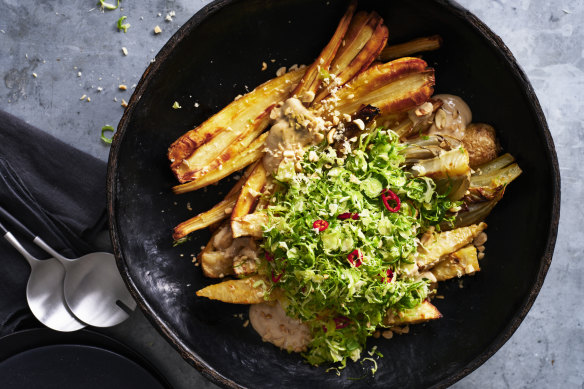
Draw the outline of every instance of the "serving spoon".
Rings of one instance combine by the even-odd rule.
[[[26,259],[31,268],[31,273],[28,280],[26,292],[28,305],[34,316],[42,323],[46,326],[54,330],[64,332],[76,331],[86,326],[85,324],[78,320],[75,316],[69,309],[66,302],[63,289],[63,283],[65,276],[65,268],[54,258],[39,260],[28,252],[12,234],[0,222],[0,230],[4,234],[4,238]]]
[[[130,294],[119,272],[113,254],[102,252],[91,253],[75,259],[66,258],[56,251],[31,231],[7,211],[0,206],[0,214],[36,245],[48,253],[52,255],[64,272],[64,277],[62,289],[66,303],[73,314],[84,323],[97,327],[109,327],[123,322],[136,307],[136,303]]]

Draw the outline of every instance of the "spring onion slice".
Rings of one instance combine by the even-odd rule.
[[[127,18],[127,16],[123,16],[119,18],[117,22],[117,27],[119,31],[124,31],[122,32],[127,33],[128,27],[129,29],[131,25],[128,23],[123,23]]]
[[[106,125],[107,126],[103,126],[101,130],[101,140],[106,143],[111,145],[113,138],[108,138],[105,134],[106,132],[110,132],[114,133],[115,131],[115,130],[112,126]]]
[[[115,5],[104,0],[99,0],[98,4],[102,10],[114,10],[118,8],[119,6],[120,0],[117,0],[117,4]]]

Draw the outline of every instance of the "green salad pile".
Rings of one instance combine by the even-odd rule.
[[[399,143],[397,135],[390,131],[379,128],[344,146],[352,148],[347,154],[338,153],[325,142],[310,149],[304,154],[300,169],[296,169],[293,162],[281,164],[275,179],[277,188],[269,198],[268,222],[264,229],[262,246],[265,252],[264,270],[270,280],[270,291],[278,289],[283,292],[287,314],[304,322],[311,327],[313,338],[304,356],[313,366],[328,362],[338,362],[340,368],[344,367],[348,358],[359,360],[367,340],[381,325],[388,311],[397,312],[416,307],[428,297],[430,282],[413,276],[414,256],[419,244],[418,237],[431,227],[452,219],[448,210],[461,203],[447,200],[447,194],[439,194],[432,178],[416,177],[405,168],[402,151],[407,145]]]

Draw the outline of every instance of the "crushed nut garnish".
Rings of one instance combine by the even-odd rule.
[[[280,67],[276,72],[276,76],[280,77],[281,76],[285,74],[286,72],[286,67]]]
[[[435,117],[435,122],[436,126],[438,129],[442,129],[445,127],[446,123],[446,113],[443,109],[439,109],[436,114]]]
[[[433,107],[432,103],[428,102],[425,102],[425,103],[418,107],[414,112],[416,116],[421,117],[419,116],[424,116],[429,114],[432,113],[433,109]]]
[[[336,129],[334,128],[330,130],[327,135],[327,141],[330,145],[331,144],[334,142],[334,138],[336,131]]]
[[[175,11],[170,11],[165,17],[165,21],[169,22],[173,21],[173,17],[175,16]]]
[[[362,132],[365,128],[365,125],[362,119],[356,119],[352,121],[354,122],[353,123],[357,125],[357,126]]]

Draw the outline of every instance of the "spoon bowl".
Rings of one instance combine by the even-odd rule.
[[[6,231],[4,237],[12,246],[22,254],[29,264],[31,268],[31,273],[27,285],[27,301],[30,309],[35,317],[46,326],[56,331],[67,332],[75,331],[83,328],[87,325],[78,320],[68,307],[65,298],[63,286],[63,282],[65,278],[65,269],[57,259],[53,258],[39,260],[27,252],[11,233]]]
[[[97,252],[72,260],[67,259],[62,262],[66,269],[64,288],[64,293],[68,306],[75,315],[83,321],[97,327],[109,327],[120,323],[129,317],[129,313],[135,309],[136,303],[129,293],[118,271],[114,257],[111,253]]]
[[[136,306],[136,303],[130,294],[118,270],[113,254],[102,252],[91,253],[76,259],[70,259],[63,256],[54,250],[38,237],[32,241],[41,248],[55,257],[65,269],[64,286],[64,297],[69,307],[76,317],[86,323],[96,327],[108,327],[116,325],[127,319]]]

